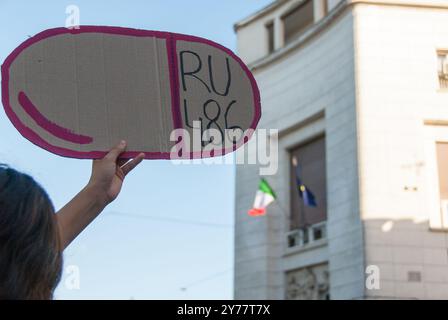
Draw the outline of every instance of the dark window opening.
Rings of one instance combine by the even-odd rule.
[[[287,44],[298,37],[307,27],[313,24],[314,20],[314,8],[312,0],[307,0],[302,3],[296,8],[285,14],[282,18],[284,29],[284,36],[285,44]]]
[[[274,24],[275,23],[271,22],[266,25],[267,36],[268,40],[268,53],[272,53],[275,49],[274,34]]]
[[[326,221],[327,217],[326,172],[325,143],[325,137],[322,136],[290,151],[290,187],[291,209],[290,230],[302,229],[318,223]],[[315,197],[316,207],[306,205],[304,199],[299,194],[296,178],[296,166],[293,164],[294,158],[299,169],[299,176],[302,183]],[[317,240],[321,237],[325,237],[325,229],[314,229],[313,238]]]

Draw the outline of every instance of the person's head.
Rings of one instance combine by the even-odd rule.
[[[0,164],[0,299],[51,299],[55,288],[61,277],[62,263],[62,254],[57,223],[54,208],[47,194],[40,185],[35,182],[30,176],[20,173],[15,170]]]

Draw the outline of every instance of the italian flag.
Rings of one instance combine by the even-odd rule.
[[[258,216],[266,214],[266,207],[270,204],[276,199],[276,195],[268,183],[265,179],[261,179],[258,190],[257,190],[255,198],[253,208],[247,212],[251,216]]]

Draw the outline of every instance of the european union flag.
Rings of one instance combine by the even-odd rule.
[[[308,206],[309,207],[317,207],[317,205],[314,194],[304,185],[303,184],[299,186],[299,195],[302,197],[304,205]]]
[[[302,182],[300,176],[299,164],[294,164],[295,168],[297,186],[299,194],[299,195],[302,199],[305,206],[312,207],[317,207],[317,203],[314,195]]]

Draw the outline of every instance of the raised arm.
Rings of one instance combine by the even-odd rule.
[[[56,216],[58,221],[62,245],[64,249],[95,219],[108,204],[115,200],[120,192],[124,180],[127,174],[135,168],[144,159],[144,153],[140,154],[135,158],[129,161],[119,159],[120,154],[124,153],[127,143],[123,141],[115,147],[102,159],[93,161],[91,178],[86,186],[69,202],[58,212]]]

